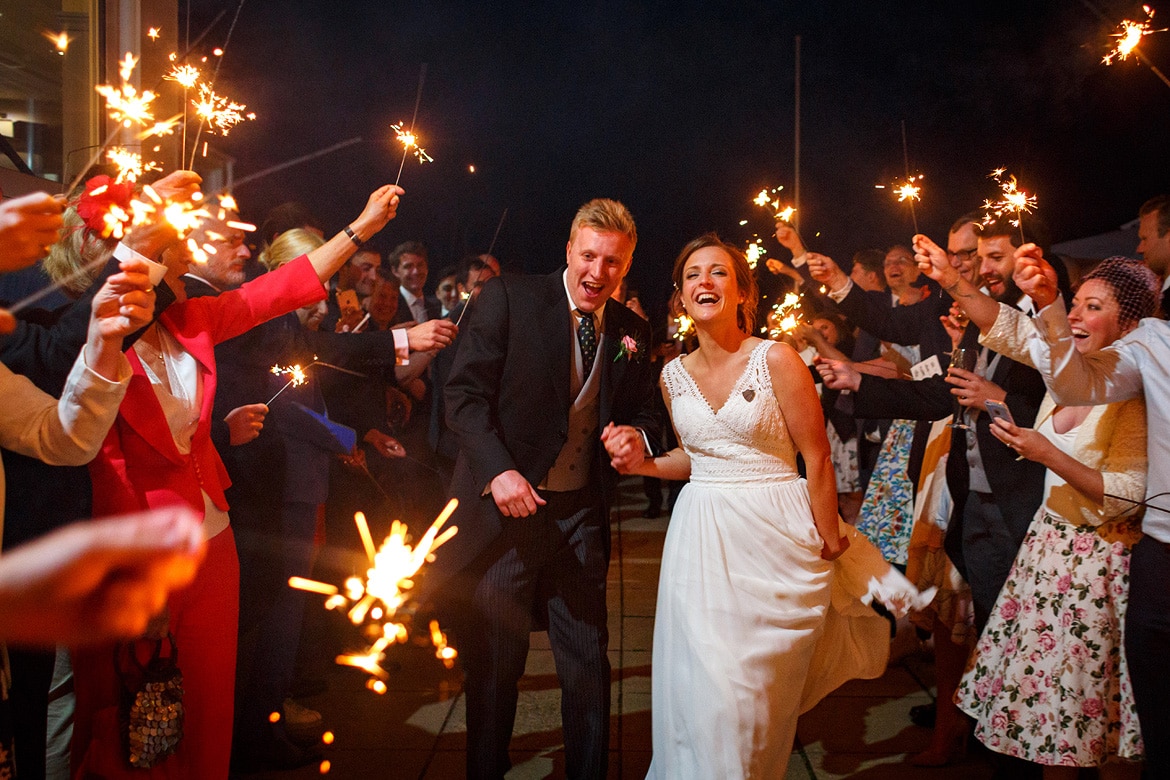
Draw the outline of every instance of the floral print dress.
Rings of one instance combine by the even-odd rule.
[[[1122,629],[1127,602],[1130,549],[1141,535],[1136,517],[1113,519],[1094,526],[1072,511],[1076,521],[1068,521],[1051,511],[1077,493],[1049,470],[1044,509],[1032,523],[955,697],[958,705],[976,720],[975,736],[994,751],[1047,766],[1098,766],[1111,756],[1140,760],[1143,748],[1126,664]],[[1057,435],[1050,416],[1036,429],[1070,456],[1078,428]]]

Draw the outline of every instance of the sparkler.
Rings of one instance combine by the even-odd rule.
[[[674,317],[675,332],[672,337],[681,342],[694,335],[694,320],[684,313]]]
[[[779,340],[783,335],[794,332],[798,326],[802,324],[801,313],[803,296],[790,292],[785,295],[783,300],[774,304],[768,316],[767,325],[760,331],[765,332],[770,340]]]
[[[760,258],[764,256],[766,252],[762,247],[759,239],[749,243],[746,250],[745,255],[748,264],[751,269],[756,269]]]
[[[1156,66],[1149,59],[1138,47],[1142,39],[1146,36],[1154,33],[1165,32],[1167,28],[1157,29],[1151,29],[1154,12],[1150,6],[1144,4],[1143,9],[1147,16],[1146,20],[1139,22],[1124,20],[1118,25],[1117,31],[1111,35],[1118,39],[1117,45],[1102,58],[1102,63],[1108,66],[1115,61],[1124,61],[1132,54],[1147,66],[1165,85],[1170,86],[1170,79]]]
[[[270,370],[272,374],[279,376],[286,375],[291,375],[291,379],[283,386],[278,390],[276,394],[266,402],[265,406],[270,406],[276,398],[290,386],[300,386],[307,382],[307,378],[306,371],[312,364],[304,369],[298,364],[292,366],[282,367],[278,365],[273,365]]]
[[[372,676],[366,685],[380,694],[386,690],[383,680],[389,676],[381,664],[390,645],[405,642],[410,636],[409,592],[414,586],[413,579],[425,563],[434,560],[434,551],[456,534],[458,529],[454,526],[440,534],[439,530],[446,522],[459,503],[452,498],[413,549],[408,542],[408,528],[396,519],[389,534],[379,549],[375,549],[364,514],[356,512],[355,520],[370,567],[366,570],[365,578],[351,577],[344,583],[344,590],[330,584],[294,577],[289,580],[290,587],[326,596],[325,609],[347,609],[349,618],[354,625],[365,626],[371,642],[364,652],[347,653],[337,656],[336,663],[361,669]],[[431,641],[436,649],[436,656],[450,669],[458,652],[447,644],[447,638],[434,620],[428,626]]]
[[[1000,186],[1002,196],[998,201],[985,200],[983,206],[985,213],[983,223],[988,224],[1005,215],[1014,213],[1015,217],[1010,220],[1011,224],[1019,228],[1021,241],[1025,240],[1022,225],[1022,214],[1031,212],[1037,205],[1036,197],[1018,189],[1016,177],[1012,175],[1005,180],[1006,168],[997,168],[990,173],[989,177],[995,180]]]
[[[1121,21],[1116,32],[1110,36],[1118,39],[1117,45],[1102,58],[1102,63],[1108,66],[1115,61],[1126,61],[1131,54],[1135,53],[1137,47],[1143,37],[1158,32],[1162,32],[1166,29],[1153,30],[1151,26],[1155,10],[1144,4],[1143,9],[1147,16],[1144,21],[1138,22],[1126,19]]]
[[[53,43],[56,51],[59,55],[64,56],[67,51],[72,39],[65,31],[58,33],[51,33],[47,32],[43,33],[44,37]]]
[[[891,184],[889,188],[896,197],[899,203],[908,201],[915,233],[919,232],[914,203],[921,200],[921,184],[915,184],[923,179],[923,175],[908,176],[904,181]],[[886,185],[875,185],[875,189],[887,189]]]
[[[416,100],[410,125],[408,130],[404,130],[402,123],[392,126],[396,133],[396,139],[403,144],[403,155],[395,182],[396,187],[399,182],[404,168],[406,158],[412,147],[416,150],[415,155],[421,163],[434,160],[418,145],[414,130],[420,104],[423,87],[427,70],[427,63],[421,63],[419,77],[416,93]]]

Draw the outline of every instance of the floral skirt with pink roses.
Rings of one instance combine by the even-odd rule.
[[[1127,602],[1130,547],[1141,536],[1137,520],[1119,519],[1099,526],[1075,525],[1044,513],[1032,523],[956,694],[956,703],[976,720],[975,737],[994,751],[1043,765],[1096,767],[1113,755],[1136,761],[1142,757],[1143,747],[1125,658],[1123,626]]]

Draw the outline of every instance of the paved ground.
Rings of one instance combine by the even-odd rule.
[[[328,692],[303,702],[321,712],[336,741],[322,750],[329,762],[328,776],[336,779],[381,778],[429,780],[450,780],[463,777],[465,726],[459,672],[444,669],[427,647],[394,647],[389,654],[396,665],[384,696],[366,689],[364,676],[356,670],[338,667],[327,670]],[[930,732],[908,723],[908,708],[932,700],[932,667],[929,658],[916,654],[894,665],[878,680],[849,682],[802,718],[786,780],[825,780],[848,777],[901,780],[991,778],[992,772],[984,756],[974,755],[957,765],[941,769],[916,769],[903,760],[926,745]],[[625,484],[624,505],[614,526],[613,559],[609,575],[611,659],[614,670],[610,778],[635,780],[644,777],[650,761],[650,656],[656,585],[667,520],[640,518],[644,504],[639,485]],[[512,746],[513,769],[508,778],[529,780],[565,777],[559,710],[559,692],[545,634],[533,634]],[[315,765],[294,771],[249,775],[256,779],[321,777],[322,768]]]

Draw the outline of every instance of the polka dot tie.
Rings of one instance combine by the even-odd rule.
[[[584,365],[583,377],[587,379],[590,374],[596,357],[597,341],[596,329],[592,313],[588,313],[578,310],[580,318],[577,334],[582,354]]]

